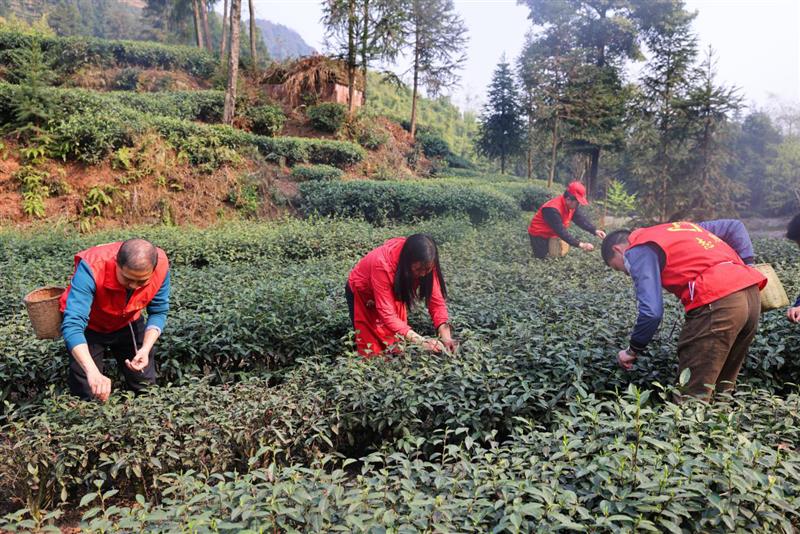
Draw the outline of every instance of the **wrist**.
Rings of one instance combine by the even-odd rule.
[[[405,339],[412,342],[417,343],[421,343],[424,341],[424,337],[412,330],[409,330],[405,335]]]

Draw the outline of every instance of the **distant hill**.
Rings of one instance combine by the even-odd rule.
[[[281,24],[274,23],[267,20],[256,19],[256,25],[260,30],[271,58],[280,61],[290,58],[294,58],[309,55],[315,52],[315,49],[306,43],[300,35],[296,31]]]

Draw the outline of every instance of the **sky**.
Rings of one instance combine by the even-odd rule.
[[[717,56],[718,82],[738,87],[748,106],[768,109],[784,105],[800,105],[800,0],[686,0],[686,9],[698,11],[694,26],[702,51],[711,45]],[[464,109],[479,109],[494,69],[503,53],[512,61],[518,56],[530,25],[527,8],[517,4],[516,0],[454,0],[456,8],[468,26],[469,40],[467,58],[460,85],[449,91],[452,101]],[[256,17],[283,24],[297,31],[307,43],[320,51],[324,51],[324,27],[320,24],[321,0],[254,0]],[[393,69],[400,74],[407,65],[398,65]],[[243,18],[248,18],[245,2]]]

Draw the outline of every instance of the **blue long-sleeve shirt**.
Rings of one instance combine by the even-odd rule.
[[[71,288],[67,298],[61,329],[67,348],[70,352],[75,346],[86,343],[85,331],[89,321],[89,317],[96,289],[94,277],[88,264],[82,260],[77,267],[70,284]],[[169,310],[170,278],[170,273],[168,272],[163,283],[154,297],[146,308],[148,316],[146,325],[146,329],[154,328],[161,332],[165,326],[167,314]]]
[[[638,312],[637,320],[630,338],[630,347],[635,351],[643,351],[657,331],[663,317],[663,295],[661,276],[665,261],[665,255],[659,247],[653,244],[646,244],[628,249],[624,254],[625,264],[633,281],[637,298]],[[698,225],[716,235],[733,248],[746,264],[752,264],[754,260],[754,252],[751,240],[745,227],[741,221],[730,219],[722,219],[702,222]]]

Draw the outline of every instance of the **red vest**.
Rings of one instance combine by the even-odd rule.
[[[88,265],[92,273],[96,287],[89,318],[88,328],[96,332],[109,333],[120,329],[139,318],[142,311],[156,295],[166,278],[169,268],[168,260],[164,251],[158,247],[158,261],[153,274],[146,285],[136,289],[126,303],[126,290],[118,281],[116,275],[116,257],[123,242],[117,242],[97,246],[78,252],[74,258],[75,269],[83,259]],[[61,297],[60,306],[62,313],[65,309],[70,286]]]
[[[548,238],[557,237],[557,235],[544,219],[542,215],[543,208],[556,208],[560,214],[564,228],[568,228],[570,226],[575,210],[571,210],[567,207],[564,195],[563,194],[550,200],[542,205],[532,219],[527,232],[532,236],[544,238]]]
[[[664,252],[666,260],[661,273],[662,285],[669,292],[679,297],[687,312],[693,309],[710,303],[748,287],[756,285],[762,290],[768,280],[757,270],[744,264],[736,252],[720,238],[691,222],[678,222],[658,225],[637,230],[631,233],[629,239],[630,247],[651,243],[655,244]]]

